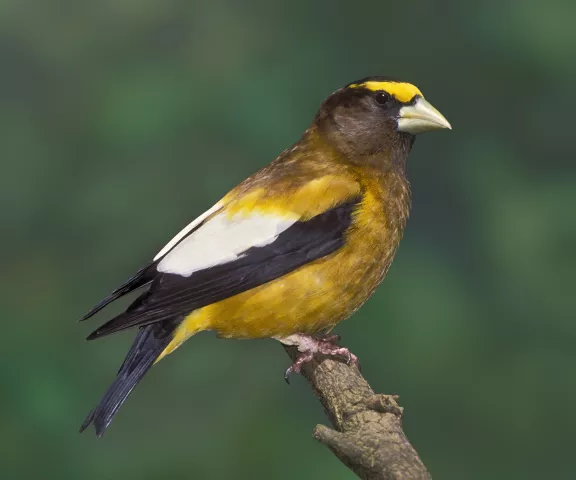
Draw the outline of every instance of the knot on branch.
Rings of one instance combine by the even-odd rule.
[[[373,396],[368,398],[365,403],[366,403],[367,408],[374,410],[381,413],[390,413],[397,416],[398,418],[402,418],[404,410],[398,403],[399,395],[374,394]]]

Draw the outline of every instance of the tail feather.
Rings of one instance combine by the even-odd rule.
[[[141,379],[172,340],[174,331],[181,319],[170,320],[140,328],[136,338],[114,381],[105,393],[97,407],[92,410],[80,428],[80,432],[84,431],[90,424],[94,424],[97,436],[101,437],[112,421],[118,410]]]

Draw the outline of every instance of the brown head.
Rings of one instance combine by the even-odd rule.
[[[414,141],[415,135],[426,131],[451,128],[447,120],[429,103],[424,98],[420,90],[411,84],[384,77],[369,77],[350,84],[336,91],[323,102],[315,119],[315,123],[324,140],[343,154],[351,161],[361,163],[363,157],[384,157],[394,163],[404,163],[407,155]]]

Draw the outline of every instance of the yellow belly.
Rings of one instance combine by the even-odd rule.
[[[296,333],[310,334],[328,331],[341,321],[349,316],[365,302],[380,281],[387,266],[382,263],[378,264],[374,258],[361,257],[345,252],[337,252],[269,283],[193,312],[186,317],[176,332],[174,339],[159,359],[173,351],[189,337],[202,330],[212,330],[217,332],[218,336],[228,338],[281,338]]]
[[[351,232],[351,238],[341,250],[296,270],[276,280],[193,312],[186,317],[176,332],[174,339],[160,358],[172,352],[189,337],[202,330],[216,331],[218,336],[228,338],[281,338],[296,333],[311,334],[328,331],[357,310],[369,297],[382,279],[391,262],[397,242],[384,241],[381,235],[357,232]]]
[[[242,338],[284,337],[296,333],[310,334],[330,330],[333,326],[353,313],[367,298],[379,282],[384,265],[376,265],[372,260],[355,258],[350,254],[338,253],[299,269],[277,280],[205,308],[200,314],[207,323],[207,328],[216,331],[220,337]]]

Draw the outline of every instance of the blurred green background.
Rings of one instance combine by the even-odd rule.
[[[116,305],[87,324],[74,323],[84,312],[153,256],[171,237],[233,186],[299,138],[324,97],[347,82],[369,75],[389,75],[415,82],[452,123],[454,131],[419,137],[408,163],[414,195],[412,216],[395,262],[382,287],[360,312],[337,328],[345,344],[360,357],[366,377],[377,391],[400,394],[406,432],[436,479],[576,479],[574,448],[576,389],[575,369],[576,176],[574,143],[576,62],[575,1],[552,0],[366,2],[129,0],[3,0],[0,4],[0,111],[2,263],[2,336],[0,352],[0,475],[2,479],[350,479],[354,476],[311,437],[313,426],[328,421],[303,379],[296,377],[288,388],[281,377],[290,360],[274,341],[222,341],[202,333],[152,371],[130,398],[103,439],[76,430],[111,381],[132,340],[133,332],[86,344],[83,337],[127,303]]]

